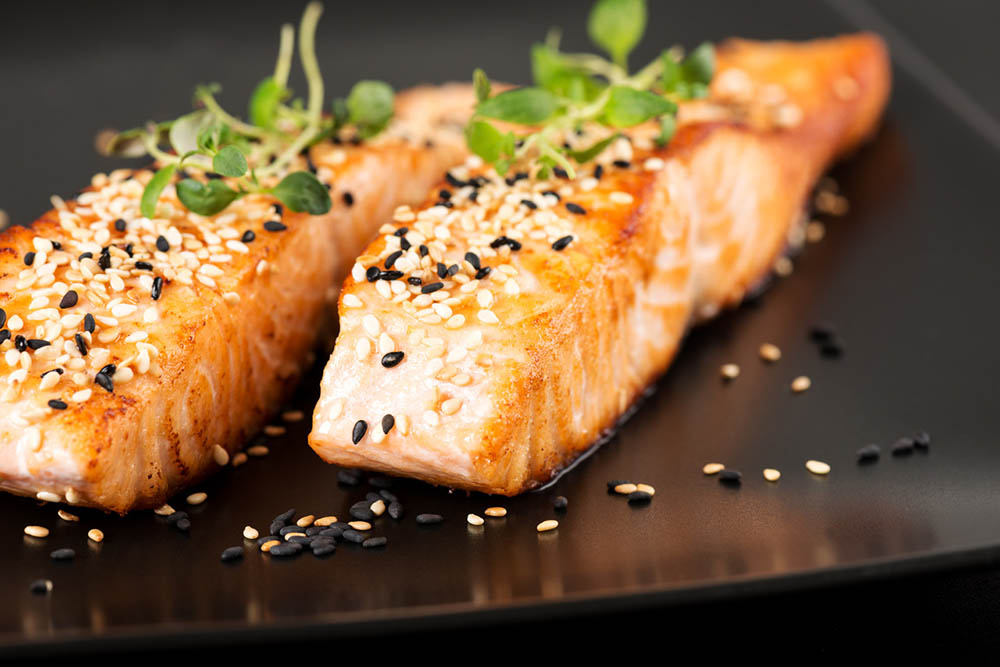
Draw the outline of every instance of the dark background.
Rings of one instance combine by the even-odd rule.
[[[304,2],[176,2],[22,3],[6,8],[0,24],[0,122],[0,205],[16,223],[28,222],[48,207],[49,194],[71,195],[93,172],[109,170],[113,164],[93,153],[93,135],[103,127],[131,127],[149,119],[173,118],[189,108],[193,83],[215,81],[223,83],[222,103],[242,114],[248,92],[273,66],[280,22],[297,22]],[[463,630],[431,628],[390,642],[361,640],[361,646],[387,650],[411,644],[475,646],[507,635],[521,644],[553,640],[562,648],[584,645],[589,637],[627,637],[628,647],[681,644],[699,639],[715,640],[711,651],[748,651],[769,640],[788,645],[817,638],[843,645],[876,637],[916,644],[996,645],[1000,603],[1000,573],[995,564],[979,562],[976,566],[781,594],[747,594],[739,598],[602,614],[591,607],[569,620],[511,622]],[[999,146],[1000,100],[994,66],[1000,53],[994,33],[1000,17],[1000,4],[981,2],[834,2],[763,3],[736,26],[719,9],[724,3],[651,2],[649,36],[632,60],[637,63],[653,58],[661,44],[686,43],[729,36],[807,38],[853,25],[879,30],[888,38],[900,71],[929,90],[983,140]],[[328,2],[319,33],[319,55],[329,97],[343,92],[359,78],[384,78],[399,88],[417,83],[468,79],[473,66],[482,66],[493,77],[522,82],[528,78],[527,48],[552,25],[561,25],[567,49],[585,49],[584,16],[587,3],[513,1],[497,3],[443,2],[400,3],[372,1],[361,3]],[[252,647],[258,658],[288,649]],[[982,224],[994,224],[995,213],[985,210]],[[924,108],[893,110],[921,117]],[[293,78],[293,87],[304,93],[301,79]],[[698,26],[698,34],[688,35],[684,26]]]

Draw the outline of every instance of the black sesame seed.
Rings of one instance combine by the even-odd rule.
[[[405,237],[401,237],[400,242],[400,246],[402,250],[406,251],[410,249],[412,245]]]
[[[490,266],[484,266],[476,272],[475,277],[477,280],[482,279],[489,275],[492,270]]]
[[[204,174],[207,180],[219,180],[223,179],[223,175],[213,172],[207,172]]]
[[[26,343],[27,347],[32,350],[37,350],[52,345],[49,341],[41,339],[28,339]]]
[[[311,544],[312,540],[313,539],[303,534],[300,535],[292,535],[286,538],[287,543],[294,543],[298,544],[307,545]],[[302,532],[301,528],[296,527],[298,532]]]
[[[456,188],[463,187],[467,183],[453,176],[450,172],[446,172],[445,177],[447,182],[452,186]]]
[[[404,352],[400,351],[393,351],[383,355],[381,359],[381,364],[386,368],[391,368],[399,364],[404,359]]]
[[[281,541],[281,537],[277,535],[268,535],[259,537],[256,541],[256,545],[259,547],[267,542],[275,540]]]
[[[333,539],[341,538],[344,529],[338,526],[330,526],[321,530],[318,534],[319,536],[326,537]]]
[[[594,170],[593,175],[597,180],[601,179],[604,173],[604,169],[603,165],[597,165]]]
[[[62,309],[70,308],[74,306],[78,303],[78,293],[73,290],[68,290],[63,296],[58,306]]]
[[[58,561],[65,561],[72,560],[76,555],[75,549],[67,548],[55,549],[50,554],[50,559]]]
[[[445,200],[441,201],[438,201],[434,204],[437,206],[442,206],[442,207],[450,209],[454,207],[454,205],[451,201]]]
[[[350,486],[354,486],[360,483],[360,475],[357,471],[349,470],[341,470],[337,472],[338,481],[339,483]]]
[[[394,426],[395,422],[394,416],[390,414],[385,414],[382,419],[381,422],[383,433],[389,433]]]
[[[627,501],[632,504],[639,504],[651,502],[652,495],[645,491],[637,490],[627,495]]]
[[[386,259],[384,265],[386,269],[391,269],[396,261],[401,257],[403,253],[402,250],[397,250],[389,255]]]
[[[377,492],[372,491],[367,493],[366,494],[366,499],[369,504],[381,499],[381,497]],[[371,478],[367,481],[371,484]]]
[[[444,264],[438,261],[436,268],[437,276],[444,279],[447,275],[448,267]]]
[[[561,197],[556,191],[552,190],[547,190],[542,192],[543,195],[549,195],[555,197],[557,201],[561,201]]]
[[[362,543],[362,547],[367,549],[370,548],[376,548],[385,546],[387,542],[387,537],[382,536],[365,539]]]
[[[418,246],[418,251],[421,257],[424,257],[428,255],[429,251],[428,247],[426,245],[422,244]]]
[[[16,335],[14,341],[15,349],[20,352],[26,351],[27,347],[27,342],[26,338],[22,335]]]
[[[402,237],[406,235],[409,231],[408,227],[403,226],[395,230],[394,235],[398,237]]]
[[[0,328],[2,328],[5,324],[7,319],[7,315],[5,310],[1,308],[0,309]]]
[[[551,246],[553,250],[557,251],[561,251],[565,249],[573,240],[573,235],[567,235],[556,240]]]
[[[175,511],[166,517],[167,524],[175,524],[180,521],[184,519],[189,518],[187,512],[181,511]]]
[[[820,344],[820,351],[821,355],[827,358],[840,358],[843,354],[843,346],[841,342],[834,338],[832,338]]]
[[[899,439],[892,445],[891,452],[892,456],[906,456],[912,454],[914,450],[914,441],[910,438],[904,437]]]
[[[60,400],[56,399],[52,399],[48,401],[49,408],[50,407],[57,410],[64,410],[68,408],[68,404]]]
[[[33,264],[36,254],[34,251],[29,251],[23,256],[23,261],[26,266],[30,266]]]
[[[256,237],[255,233],[251,230],[246,230],[241,237],[241,241],[245,244],[250,243],[254,241]]]
[[[53,241],[50,241],[52,245],[54,250],[58,251],[62,250],[62,246],[61,242],[56,241],[52,240]]]
[[[475,203],[478,199],[479,192],[477,191],[472,191],[468,196],[468,200]]]
[[[376,266],[370,266],[366,271],[365,275],[368,282],[373,282],[377,281],[382,271]]]
[[[402,278],[404,275],[402,271],[394,270],[388,271],[381,271],[379,275],[379,279],[388,281],[395,280]]]
[[[112,394],[114,390],[112,378],[107,375],[103,373],[98,373],[95,377],[95,383],[97,384],[108,392]]]
[[[265,230],[273,232],[278,232],[287,230],[287,226],[280,222],[276,221],[266,221],[263,226]]]
[[[291,542],[284,543],[272,546],[267,553],[273,556],[285,557],[289,557],[297,555],[303,550],[303,545]]]
[[[446,277],[451,277],[455,275],[459,272],[460,268],[458,264],[453,264],[447,268]]]
[[[567,210],[572,213],[579,215],[585,215],[586,211],[583,207],[575,203],[571,202],[567,202],[565,205]]]
[[[168,252],[170,249],[170,244],[164,236],[160,235],[156,240],[156,246],[159,251],[164,252]]]
[[[126,230],[126,221],[120,218],[114,221],[116,231],[123,232]]]
[[[930,435],[925,431],[920,431],[913,436],[913,442],[915,447],[919,449],[925,450],[929,449],[931,442]]]
[[[452,192],[445,189],[440,189],[438,195],[440,200],[450,200],[452,196]]]
[[[156,276],[153,281],[151,292],[151,298],[154,300],[158,300],[162,294],[163,280],[161,276]]]
[[[280,535],[282,529],[286,527],[286,522],[274,520],[269,526],[268,532],[274,535]]]
[[[302,532],[302,528],[295,524],[281,526],[277,532],[277,534],[283,537],[291,533]],[[272,528],[280,522],[276,520],[271,523]]]
[[[718,474],[719,482],[726,485],[737,486],[741,484],[742,476],[740,472],[736,470],[725,469]]]
[[[555,510],[561,511],[565,511],[568,506],[568,499],[563,496],[559,496],[554,499],[553,506]]]
[[[368,505],[368,501],[364,501],[366,506],[360,507],[352,507],[349,512],[352,518],[362,521],[372,521],[375,517],[374,513]]]
[[[426,294],[432,293],[437,291],[443,288],[444,286],[442,282],[436,282],[428,284],[421,286],[421,293]]]
[[[832,340],[835,334],[833,329],[830,325],[824,324],[818,324],[810,327],[808,333],[809,338],[813,341],[819,343],[823,343]]]
[[[111,267],[111,259],[109,249],[106,247],[102,249],[102,250],[100,255],[98,259],[98,265],[102,270],[106,270]]]
[[[84,330],[89,333],[93,333],[96,328],[96,324],[94,316],[90,313],[87,313],[84,318]],[[154,287],[156,282],[154,278]]]
[[[537,210],[538,207],[536,203],[529,199],[522,199],[520,203],[526,207],[531,210]]]
[[[342,195],[342,200],[345,205],[349,207],[353,206],[355,200],[353,194],[345,191]]]
[[[626,160],[614,160],[612,164],[617,168],[626,169],[630,167],[631,163]]]
[[[148,262],[142,261],[137,261],[135,264],[135,268],[139,270],[143,270],[152,271],[154,266]]]
[[[29,587],[29,592],[36,594],[46,594],[50,592],[53,586],[51,580],[45,579],[39,579],[32,582]]]
[[[628,480],[617,479],[615,480],[611,480],[606,483],[608,492],[614,492],[614,489],[619,485],[632,483]]]
[[[11,333],[8,329],[0,330],[0,344],[4,343],[11,338]]]
[[[464,255],[464,259],[478,271],[481,267],[480,257],[472,252],[468,252]]]
[[[858,463],[868,463],[876,461],[879,459],[881,452],[880,447],[876,444],[870,444],[858,450],[856,454],[857,456]]]
[[[359,420],[353,425],[352,436],[352,440],[354,444],[358,444],[364,436],[367,430],[367,423],[363,420]]]
[[[133,255],[133,250],[134,246],[131,242],[125,246],[125,251],[131,259]]]
[[[224,562],[240,559],[244,556],[244,550],[242,546],[233,546],[222,551],[221,556],[221,560]]]
[[[442,515],[429,513],[424,513],[416,515],[416,523],[423,525],[433,525],[442,523],[444,519]]]
[[[361,532],[351,529],[343,531],[342,538],[346,541],[358,544],[362,544],[366,538]]]
[[[397,496],[387,488],[381,488],[379,492],[379,496],[385,501],[390,503],[398,500]],[[380,477],[376,479],[380,479],[385,480],[387,484],[391,483],[392,479],[387,477]],[[374,480],[375,478],[371,478]]]
[[[85,340],[81,334],[77,333],[74,337],[75,342],[79,352],[80,352],[81,356],[87,356],[88,352],[88,348]]]
[[[560,167],[554,167],[553,170],[554,175],[560,178],[567,179],[569,178],[568,173],[566,170]]]
[[[416,277],[409,277],[408,276],[407,281],[410,285],[416,286],[420,286],[422,284],[422,280],[420,278]]]
[[[323,543],[323,544],[312,546],[312,553],[316,558],[327,556],[334,553],[336,550],[336,545],[332,543]]]
[[[390,517],[395,520],[399,520],[403,517],[404,511],[402,504],[397,501],[391,501],[388,507],[387,511]]]
[[[512,251],[517,251],[521,249],[522,245],[520,242],[505,236],[499,236],[490,243],[490,248],[496,249],[506,245],[510,247]]]
[[[272,204],[275,214],[280,220],[283,216],[284,207],[279,203]]]
[[[78,260],[82,261],[84,259],[92,259],[93,257],[93,253],[88,251],[88,252],[81,253],[78,257]]]

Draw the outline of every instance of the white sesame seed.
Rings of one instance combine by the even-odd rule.
[[[830,465],[824,462],[816,460],[808,460],[805,465],[810,472],[817,475],[828,475],[831,469]]]
[[[60,509],[56,512],[60,519],[70,522],[79,522],[79,517],[66,511],[62,509]]]
[[[377,516],[380,516],[385,513],[386,509],[387,509],[384,501],[380,499],[373,502],[370,506],[371,511]]]
[[[494,311],[484,309],[477,312],[477,316],[480,321],[487,324],[499,324],[499,318],[492,312]]]
[[[366,531],[371,530],[372,527],[370,523],[366,521],[356,520],[348,522],[348,525],[355,530],[360,531]]]
[[[296,525],[302,528],[306,528],[312,525],[315,520],[315,516],[311,514],[300,517],[300,518],[296,520]]]
[[[641,483],[636,485],[636,490],[642,492],[647,493],[651,496],[655,496],[655,488],[647,484]]]
[[[665,167],[665,163],[661,158],[655,157],[651,157],[646,160],[643,164],[644,170],[649,171],[657,171],[661,170]]]
[[[243,533],[242,533],[244,538],[250,540],[254,540],[258,539],[259,535],[259,531],[250,525],[244,526]]]
[[[432,410],[428,410],[423,413],[423,421],[427,424],[431,426],[436,426],[440,424],[440,416],[436,411]]]
[[[44,538],[48,536],[50,531],[46,528],[42,526],[33,525],[29,525],[24,527],[24,533],[29,536],[39,538]]]
[[[713,475],[718,473],[725,469],[725,465],[721,463],[709,463],[704,465],[702,470],[705,475]]]
[[[96,543],[101,543],[104,539],[104,533],[99,529],[94,528],[88,531],[87,535],[88,539]]]
[[[490,507],[485,510],[485,514],[490,517],[497,518],[504,517],[508,514],[506,508],[502,507]]]
[[[203,492],[198,492],[190,494],[186,497],[186,502],[190,505],[197,505],[201,504],[207,500],[207,493]]]
[[[781,357],[781,350],[775,345],[768,343],[763,343],[759,349],[759,354],[762,359],[769,362],[777,362]]]
[[[380,331],[380,324],[377,318],[374,315],[368,314],[362,318],[362,325],[367,334],[373,337],[378,335]]]
[[[360,308],[364,306],[363,302],[360,298],[355,295],[350,293],[346,293],[343,297],[343,303],[345,307],[352,308]]]
[[[723,378],[727,380],[732,380],[738,377],[740,373],[740,369],[737,364],[729,363],[724,365],[720,368],[720,372]]]
[[[546,532],[551,531],[558,528],[559,523],[555,520],[552,519],[543,521],[536,526],[537,532]]]
[[[461,407],[462,403],[461,399],[453,398],[444,401],[441,405],[441,411],[443,414],[450,415],[455,414]]]
[[[630,483],[624,483],[616,485],[613,489],[615,493],[625,495],[635,492],[638,488],[636,484]]]
[[[261,457],[265,456],[269,454],[269,448],[264,445],[255,445],[246,449],[246,453],[250,456],[257,457]]]
[[[228,464],[230,460],[230,456],[226,449],[219,444],[215,444],[213,447],[213,458],[216,464],[220,466],[224,466]]]
[[[355,353],[358,360],[362,361],[368,357],[371,353],[372,347],[368,338],[359,338],[355,344]]]
[[[160,516],[167,516],[174,513],[176,511],[169,504],[165,504],[154,510],[154,513]]]
[[[467,523],[473,526],[482,526],[485,522],[483,518],[473,513],[469,513],[467,516]]]
[[[314,521],[314,526],[325,527],[329,526],[338,521],[337,517],[333,515],[329,515],[319,518]]]
[[[632,203],[634,199],[632,195],[626,192],[620,191],[614,191],[609,194],[609,200],[614,203],[626,205]]]
[[[763,473],[764,479],[770,482],[775,482],[780,478],[781,474],[779,470],[771,468],[764,468]]]
[[[811,381],[809,377],[805,376],[798,376],[791,382],[791,388],[793,392],[800,393],[808,390],[811,386]]]

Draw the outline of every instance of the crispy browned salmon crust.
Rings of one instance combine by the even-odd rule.
[[[0,303],[5,321],[0,366],[0,489],[119,512],[160,505],[171,494],[212,472],[274,416],[307,365],[323,318],[356,256],[398,204],[419,202],[444,169],[465,157],[461,131],[474,99],[467,85],[412,90],[397,96],[397,116],[384,134],[360,146],[321,143],[308,154],[320,180],[329,185],[334,208],[326,215],[312,216],[282,210],[270,196],[250,195],[210,219],[191,214],[181,207],[171,185],[164,191],[156,219],[143,219],[138,210],[142,188],[152,174],[148,169],[97,175],[83,193],[27,227],[14,227],[0,234]]]
[[[718,64],[709,99],[682,105],[678,133],[664,150],[651,141],[655,128],[640,128],[602,154],[602,174],[589,167],[574,180],[503,179],[472,161],[451,172],[449,209],[433,198],[417,211],[401,210],[359,260],[340,297],[341,332],[323,379],[309,444],[328,462],[384,471],[458,488],[510,495],[544,484],[599,439],[669,364],[689,326],[736,302],[770,271],[818,178],[834,159],[851,150],[874,131],[890,90],[888,53],[877,36],[862,34],[804,43],[731,41],[718,48]],[[405,279],[367,283],[363,271],[391,260]]]

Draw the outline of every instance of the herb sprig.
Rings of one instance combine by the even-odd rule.
[[[101,148],[104,154],[129,157],[152,156],[161,165],[143,192],[139,208],[144,217],[154,218],[160,194],[179,170],[204,172],[208,177],[204,181],[186,177],[176,184],[177,199],[189,210],[205,217],[217,214],[238,199],[254,192],[271,194],[290,210],[318,215],[329,211],[332,205],[327,188],[309,171],[292,171],[271,187],[263,185],[288,170],[290,164],[307,148],[334,135],[347,126],[353,126],[359,139],[370,139],[384,130],[393,116],[394,89],[382,81],[365,80],[355,84],[346,99],[334,99],[329,114],[324,113],[324,85],[315,52],[315,32],[323,7],[316,1],[306,6],[298,30],[298,54],[308,85],[307,99],[293,99],[287,82],[295,49],[295,27],[286,24],[281,28],[279,53],[273,74],[262,80],[252,92],[248,108],[248,123],[227,112],[215,98],[221,88],[216,84],[198,86],[193,94],[197,110],[177,119],[121,132],[108,139]],[[214,175],[235,179],[232,187]]]
[[[593,6],[588,19],[588,33],[593,42],[610,56],[610,60],[599,55],[566,53],[559,50],[559,32],[552,31],[544,43],[533,46],[531,56],[534,86],[518,88],[492,95],[492,85],[483,69],[474,70],[473,81],[478,103],[465,131],[468,147],[503,175],[515,164],[533,157],[540,178],[546,178],[552,169],[558,167],[575,177],[575,167],[595,159],[617,136],[616,132],[580,151],[565,146],[562,139],[567,132],[593,122],[614,130],[632,127],[654,119],[659,119],[658,145],[667,145],[676,130],[677,101],[705,97],[714,69],[714,48],[706,42],[685,56],[677,46],[663,51],[659,57],[630,75],[627,58],[645,32],[647,17],[645,0],[598,0]],[[531,127],[529,131],[518,133],[499,129],[493,121]]]

